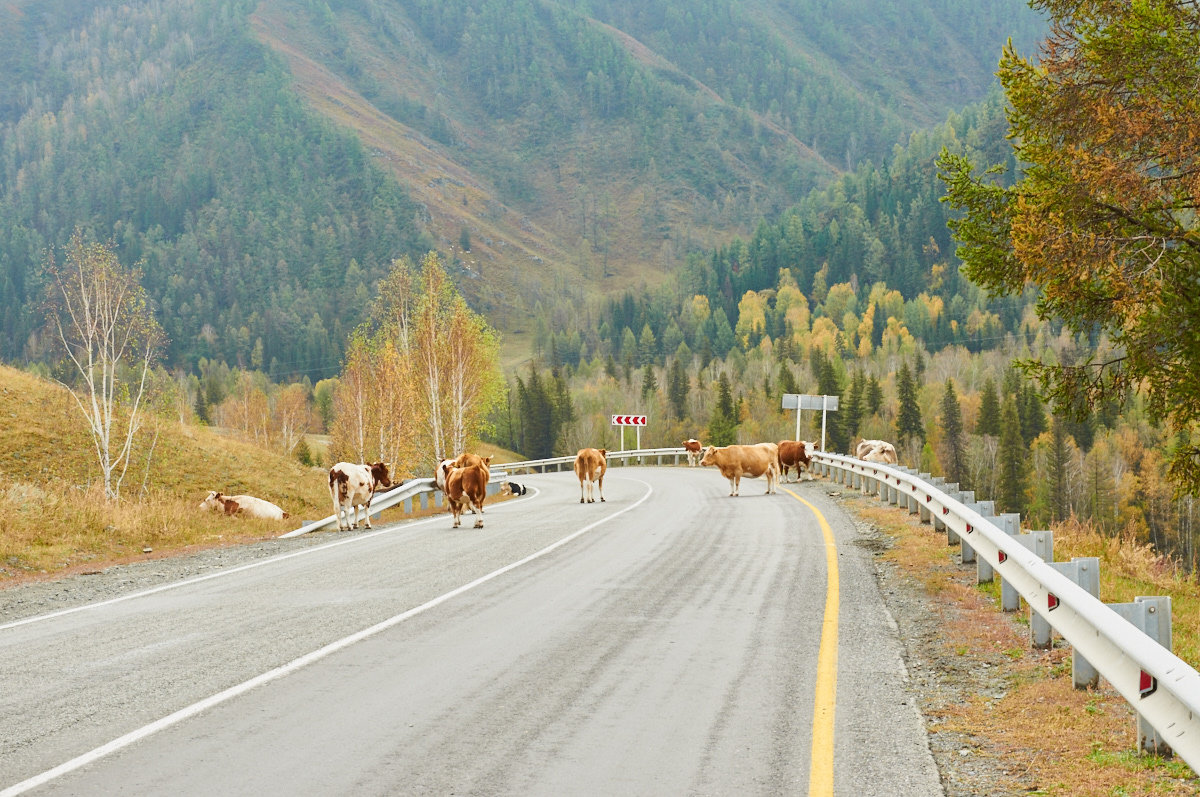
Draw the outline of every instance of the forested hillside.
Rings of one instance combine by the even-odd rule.
[[[192,371],[202,359],[266,371],[276,380],[336,374],[347,333],[362,319],[375,283],[395,257],[441,248],[464,295],[514,340],[565,297],[575,304],[678,273],[690,254],[728,246],[844,171],[885,163],[897,141],[983,95],[991,81],[997,48],[1010,35],[1030,47],[1040,23],[1021,0],[971,5],[921,0],[888,3],[760,2],[498,2],[494,0],[349,0],[345,2],[164,0],[152,3],[18,2],[0,8],[0,359],[40,359],[41,268],[47,248],[61,246],[76,227],[118,244],[123,262],[143,261],[147,286],[171,341],[166,363]]]

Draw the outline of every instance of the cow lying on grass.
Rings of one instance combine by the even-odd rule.
[[[200,509],[219,511],[226,515],[269,519],[278,520],[290,517],[289,513],[269,501],[248,495],[227,496],[217,491],[210,491],[207,496],[199,505]]]
[[[733,445],[722,447],[711,446],[707,448],[701,462],[702,466],[715,465],[730,482],[731,490],[730,496],[738,496],[742,476],[754,478],[765,476],[767,483],[767,494],[776,493],[779,475],[779,458],[778,445],[774,443],[760,443],[752,445]]]

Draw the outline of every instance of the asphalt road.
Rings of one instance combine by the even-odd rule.
[[[609,470],[603,503],[580,505],[578,483],[570,472],[522,477],[529,495],[487,507],[485,529],[451,529],[448,515],[359,534],[327,534],[332,542],[155,594],[0,628],[0,794],[230,794],[795,795],[828,778],[836,795],[930,795],[943,793],[901,662],[896,634],[872,577],[871,554],[822,481],[790,485],[768,497],[762,480],[743,481],[740,498],[728,498],[728,483],[711,469],[622,467]],[[818,695],[819,647],[832,615],[835,633],[834,694]],[[829,562],[836,561],[836,600],[827,614]],[[833,716],[833,739],[824,741],[820,719]],[[823,758],[823,742],[831,743],[832,765]]]

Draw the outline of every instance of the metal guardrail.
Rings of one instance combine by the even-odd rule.
[[[1043,560],[1016,539],[972,509],[917,476],[896,467],[867,462],[846,456],[816,451],[813,462],[826,476],[854,474],[875,484],[895,504],[901,495],[915,497],[919,506],[957,534],[1009,584],[1026,602],[1112,685],[1194,771],[1200,772],[1200,673]]]

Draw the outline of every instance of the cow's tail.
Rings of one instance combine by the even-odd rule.
[[[339,470],[330,473],[330,489],[332,494],[336,482],[337,490],[338,500],[344,502],[348,496],[348,475]]]

